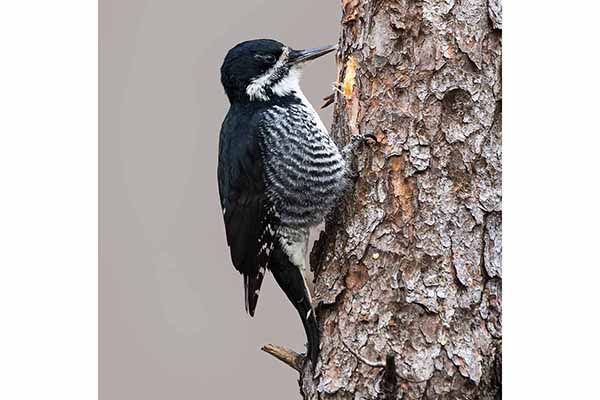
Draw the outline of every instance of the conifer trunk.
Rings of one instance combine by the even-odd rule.
[[[501,7],[499,0],[378,0],[343,0],[342,29],[338,54],[338,80],[332,134],[340,146],[348,142],[353,134],[375,132],[379,142],[362,147],[356,166],[359,173],[355,187],[338,211],[338,218],[328,224],[310,257],[315,276],[315,299],[322,336],[321,360],[314,379],[307,369],[301,373],[300,390],[305,399],[499,399],[501,390]]]

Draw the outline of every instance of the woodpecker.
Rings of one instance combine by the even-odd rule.
[[[218,183],[227,241],[234,266],[243,276],[246,312],[253,317],[265,271],[270,270],[276,281],[300,315],[307,337],[307,355],[315,369],[319,352],[319,331],[305,275],[309,230],[323,221],[348,186],[352,153],[365,138],[355,138],[341,152],[330,136],[320,118],[301,90],[299,83],[302,68],[308,62],[336,50],[337,46],[329,46],[306,50],[295,50],[275,40],[260,39],[242,42],[228,51],[221,68],[221,81],[230,103],[230,107],[220,130],[218,169]]]

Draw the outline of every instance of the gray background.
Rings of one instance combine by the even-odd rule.
[[[265,280],[255,319],[249,318],[244,311],[242,279],[230,263],[221,217],[216,182],[216,165],[219,127],[229,105],[219,82],[219,68],[226,51],[238,42],[252,38],[271,37],[297,48],[314,47],[337,42],[340,14],[338,1],[251,0],[210,2],[194,0],[103,0],[99,1],[100,26],[100,265],[99,272],[100,298],[99,367],[101,400],[132,399],[299,399],[295,372],[259,350],[264,343],[275,343],[304,351],[304,335],[300,321],[270,276]],[[303,81],[304,92],[314,105],[329,93],[336,73],[333,55],[307,66]],[[326,125],[330,126],[331,108],[320,113]]]

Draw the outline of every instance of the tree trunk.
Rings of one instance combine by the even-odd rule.
[[[379,142],[362,147],[356,165],[359,175],[355,187],[314,248],[311,259],[316,276],[315,299],[322,338],[320,362],[315,377],[307,370],[301,373],[300,388],[305,399],[499,399],[501,388],[501,9],[500,0],[378,0],[344,0],[338,67],[339,91],[336,96],[333,136],[339,144],[347,143],[354,134],[374,132]]]

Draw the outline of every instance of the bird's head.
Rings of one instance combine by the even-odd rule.
[[[243,42],[232,48],[227,54],[221,68],[221,81],[229,99],[232,103],[236,101],[268,101],[274,96],[288,96],[299,89],[299,81],[301,69],[305,63],[335,50],[338,46],[329,46],[305,50],[294,50],[275,40],[260,39]]]

